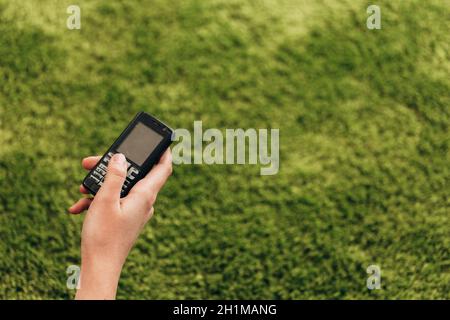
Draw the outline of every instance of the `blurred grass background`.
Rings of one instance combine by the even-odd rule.
[[[368,1],[237,0],[133,1],[42,0],[0,1],[0,298],[59,299],[73,298],[74,292],[66,289],[66,267],[78,263],[82,216],[68,216],[66,209],[78,196],[78,185],[85,174],[80,165],[81,157],[102,153],[138,110],[148,111],[174,127],[192,128],[193,120],[203,120],[204,128],[280,128],[281,171],[276,176],[259,176],[259,166],[175,166],[173,176],[159,196],[155,216],[138,241],[125,266],[117,295],[121,299],[221,298],[274,299],[346,298],[450,298],[449,253],[449,205],[450,39],[449,35],[450,7],[448,1],[376,1],[382,12],[382,30],[366,29]],[[366,267],[372,263],[382,267],[382,290],[370,291],[366,288]],[[81,6],[81,30],[66,29],[67,7],[73,3]]]

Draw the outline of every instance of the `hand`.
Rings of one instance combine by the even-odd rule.
[[[172,157],[169,149],[163,155],[160,160],[145,177],[136,184],[125,198],[120,198],[121,187],[125,180],[127,172],[127,165],[125,157],[121,154],[115,154],[110,160],[104,182],[94,199],[82,198],[69,209],[70,213],[77,214],[89,208],[83,224],[81,247],[81,256],[82,260],[80,280],[81,286],[76,295],[76,299],[114,299],[121,270],[129,252],[143,227],[153,214],[153,205],[160,190],[172,172]],[[91,170],[101,158],[99,157],[90,157],[83,159],[82,165],[85,169]],[[80,185],[80,192],[88,193],[84,187]]]

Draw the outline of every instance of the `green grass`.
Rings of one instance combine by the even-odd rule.
[[[203,127],[232,128],[280,128],[281,167],[278,176],[259,176],[259,166],[223,166],[179,165],[159,196],[153,221],[147,226],[128,259],[119,286],[118,299],[206,298],[345,299],[450,298],[449,143],[450,103],[450,6],[444,1],[378,1],[382,11],[382,29],[372,31],[365,28],[367,1],[209,0],[163,1],[75,1],[81,8],[82,30],[69,32],[66,27],[66,8],[74,1],[0,1],[0,298],[60,299],[73,298],[74,292],[66,288],[66,267],[78,263],[82,216],[69,216],[65,210],[78,196],[78,185],[85,174],[79,165],[82,156],[102,153],[138,110],[148,111],[175,127],[192,128],[193,120],[203,120]],[[382,290],[370,291],[366,288],[366,267],[372,263],[382,267]]]

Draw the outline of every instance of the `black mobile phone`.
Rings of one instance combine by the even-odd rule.
[[[121,191],[121,197],[126,196],[133,186],[146,175],[159,160],[164,151],[171,145],[173,130],[159,120],[144,112],[139,112],[111,146],[92,170],[88,174],[83,181],[83,185],[92,195],[96,194],[102,185],[106,174],[108,163],[112,156],[116,153],[122,153],[126,157],[128,164],[127,176]]]

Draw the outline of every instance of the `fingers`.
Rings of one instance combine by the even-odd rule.
[[[82,167],[87,170],[89,171],[93,169],[100,160],[101,158],[101,156],[91,156],[84,158],[82,161]],[[79,189],[80,193],[85,194],[90,194],[90,192],[82,185],[80,185]]]
[[[81,184],[79,188],[80,193],[85,194],[90,194],[90,192]]]
[[[69,208],[69,212],[73,214],[78,214],[88,209],[92,201],[92,199],[88,198],[82,198],[79,200]],[[92,170],[101,158],[101,156],[89,156],[91,157],[87,157],[82,160],[82,167],[87,170]],[[81,193],[85,194],[89,194],[89,191],[82,185],[80,185],[79,190]]]
[[[119,153],[113,156],[110,160],[108,166],[106,175],[102,186],[96,196],[96,198],[102,199],[106,201],[117,201],[119,204],[121,189],[126,177],[127,173],[127,162],[125,156]]]
[[[165,183],[168,178],[172,173],[172,156],[169,148],[163,155],[160,160],[145,177],[141,180],[131,189],[130,194],[147,194],[151,197],[155,197]]]
[[[78,214],[88,209],[92,201],[92,199],[88,198],[83,198],[79,200],[73,205],[69,208],[69,212],[72,214]]]
[[[99,161],[100,161],[101,157],[102,156],[89,156],[91,157],[87,157],[82,160],[82,165],[84,169],[88,170],[92,170]]]

